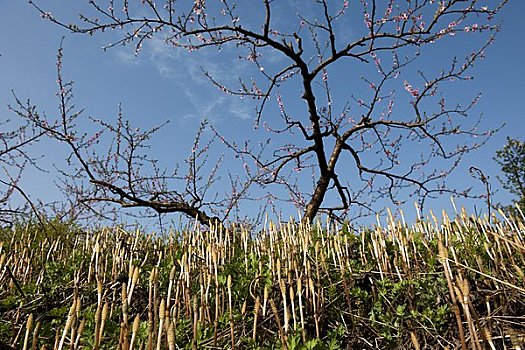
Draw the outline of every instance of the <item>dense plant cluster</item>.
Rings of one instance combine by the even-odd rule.
[[[193,229],[162,236],[141,231],[129,232],[117,227],[84,232],[72,226],[53,222],[44,227],[28,224],[0,232],[0,343],[19,349],[128,349],[229,348],[266,349],[417,348],[499,348],[523,343],[525,301],[525,245],[523,220],[489,222],[460,213],[453,222],[445,215],[440,223],[436,218],[409,225],[391,220],[387,225],[353,232],[346,228],[283,225],[278,229],[272,224],[260,233],[251,233],[238,227],[212,227],[208,230]]]

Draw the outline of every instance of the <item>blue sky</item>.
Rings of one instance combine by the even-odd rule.
[[[222,94],[202,76],[201,65],[224,82],[235,82],[235,72],[247,73],[251,69],[248,65],[213,51],[206,51],[196,56],[166,46],[162,40],[155,39],[147,43],[139,56],[135,57],[131,48],[119,47],[106,51],[100,49],[112,39],[113,33],[93,37],[70,34],[66,30],[41,19],[38,13],[26,1],[0,0],[0,116],[2,120],[16,118],[6,105],[13,103],[12,90],[21,98],[30,98],[40,109],[51,115],[57,111],[56,90],[56,51],[64,35],[64,71],[66,79],[75,81],[75,105],[86,108],[87,114],[102,119],[114,120],[118,107],[118,103],[122,103],[125,116],[137,125],[146,128],[170,119],[170,124],[157,135],[152,151],[167,166],[181,161],[188,155],[193,137],[201,120],[206,117],[227,137],[232,139],[253,134],[253,105],[248,101]],[[482,169],[489,177],[494,190],[500,187],[496,177],[499,172],[498,166],[492,159],[496,151],[504,145],[507,136],[523,139],[525,124],[522,104],[525,99],[525,68],[524,64],[525,46],[519,43],[525,35],[525,30],[521,16],[525,11],[525,1],[510,0],[497,19],[504,24],[494,43],[487,51],[487,58],[479,62],[472,72],[475,79],[464,87],[454,87],[453,94],[460,99],[468,99],[481,92],[482,98],[470,115],[474,118],[484,114],[483,128],[490,129],[505,123],[505,127],[489,141],[485,147],[469,156],[464,165],[449,181],[460,186],[469,186],[474,182],[466,170],[472,165]],[[50,172],[44,174],[31,171],[26,174],[23,185],[32,198],[47,201],[60,199],[60,194],[54,188],[56,173],[52,166],[63,167],[64,150],[54,144],[42,143],[34,151],[45,156],[41,161]],[[49,6],[57,17],[72,18],[84,6],[82,1],[68,1],[57,5],[55,1],[42,0],[37,3],[44,7]],[[431,208],[438,212],[443,208],[451,210],[448,196],[431,203]],[[458,40],[441,49],[445,53],[473,43]],[[335,90],[352,83],[333,74]],[[495,194],[496,201],[508,202],[510,197],[503,189]],[[464,202],[470,211],[484,207],[481,202]],[[439,53],[424,63],[431,66],[441,59]],[[90,124],[80,126],[89,130]],[[294,208],[284,212],[295,213]],[[289,94],[293,97],[293,91],[284,91]],[[408,212],[414,207],[408,204]]]

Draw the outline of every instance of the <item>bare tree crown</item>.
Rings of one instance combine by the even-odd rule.
[[[188,176],[161,171],[147,153],[139,153],[154,131],[138,132],[120,117],[116,126],[97,120],[105,131],[114,134],[116,140],[106,156],[88,157],[91,139],[75,135],[74,120],[78,115],[70,105],[71,86],[59,79],[62,119],[52,122],[30,115],[30,105],[21,112],[55,138],[69,145],[79,167],[75,177],[87,177],[90,183],[75,186],[75,191],[82,202],[111,202],[126,206],[147,207],[158,213],[180,212],[206,223],[213,219],[225,220],[242,199],[249,198],[252,185],[268,188],[267,200],[272,200],[275,186],[289,193],[287,200],[302,210],[305,221],[312,221],[319,212],[339,218],[375,210],[373,203],[383,198],[400,203],[406,190],[422,199],[444,193],[469,196],[471,192],[448,187],[444,180],[460,163],[464,155],[482,145],[491,132],[478,131],[478,121],[466,119],[478,96],[464,103],[449,100],[446,90],[450,84],[470,80],[469,70],[485,53],[499,27],[494,18],[507,1],[498,3],[473,0],[340,1],[314,0],[301,2],[269,0],[253,1],[204,0],[186,1],[101,1],[93,0],[75,23],[54,16],[38,0],[31,3],[43,17],[76,33],[92,35],[114,31],[120,35],[107,48],[122,44],[132,46],[138,54],[148,40],[159,38],[175,50],[187,50],[198,56],[198,50],[215,49],[229,56],[233,51],[238,58],[254,65],[254,69],[238,78],[238,86],[226,84],[209,72],[203,72],[212,84],[229,95],[253,99],[256,104],[255,123],[260,132],[268,133],[268,141],[259,144],[224,138],[219,127],[213,125],[214,141],[220,141],[245,163],[245,180],[230,176],[232,191],[221,198],[210,190],[220,171],[220,159],[207,169],[206,151],[210,145],[201,145],[202,126],[188,162]],[[456,41],[472,41],[481,43],[477,49],[439,64],[439,69],[424,69],[419,62],[428,58],[427,53],[459,47]],[[151,172],[143,175],[139,170],[148,168]],[[361,79],[350,78],[357,72]],[[205,168],[208,176],[201,175]]]

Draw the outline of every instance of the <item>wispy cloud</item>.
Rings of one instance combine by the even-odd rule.
[[[180,64],[181,56],[178,49],[176,50],[165,43],[163,39],[156,36],[145,42],[143,53],[146,57],[148,63],[153,65],[153,66],[158,72],[162,78],[177,80],[183,78],[184,75],[183,64]],[[174,62],[180,63],[175,66]]]
[[[240,119],[245,120],[253,119],[255,111],[252,104],[245,100],[235,99],[230,103],[229,108],[229,110],[232,115]]]
[[[224,105],[226,101],[226,96],[218,93],[211,97],[209,94],[199,94],[192,89],[188,89],[184,92],[187,100],[193,107],[194,113],[189,113],[181,117],[181,123],[186,123],[191,120],[198,120],[207,119],[214,123],[219,122],[223,117]]]
[[[125,47],[115,49],[116,53],[115,53],[117,61],[121,62],[127,65],[137,65],[141,63],[141,59],[140,56],[136,56],[132,51]]]
[[[115,58],[120,62],[127,65],[151,65],[158,73],[161,78],[167,80],[181,88],[184,92],[184,103],[188,103],[193,111],[178,118],[181,123],[186,124],[192,121],[198,121],[205,118],[215,123],[225,118],[235,117],[242,120],[248,120],[253,118],[253,110],[251,101],[241,100],[233,96],[229,96],[213,85],[203,72],[208,73],[216,81],[234,90],[239,86],[238,78],[249,73],[250,63],[237,60],[238,51],[234,46],[230,47],[223,46],[221,53],[210,49],[191,53],[179,48],[175,48],[166,43],[161,36],[155,36],[144,43],[144,47],[137,57],[131,48],[117,48]]]

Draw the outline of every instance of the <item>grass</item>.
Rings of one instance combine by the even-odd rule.
[[[345,227],[299,226],[288,223],[279,228],[272,224],[256,235],[238,227],[172,232],[164,236],[137,231],[129,232],[117,227],[85,232],[72,225],[54,223],[44,230],[38,225],[27,224],[0,231],[0,343],[18,349],[352,349],[437,349],[509,349],[523,347],[525,330],[525,227],[523,218],[491,220],[470,217],[464,211],[452,220],[444,214],[440,221],[434,217],[409,225],[391,218],[385,227],[362,228],[357,234]]]

